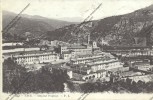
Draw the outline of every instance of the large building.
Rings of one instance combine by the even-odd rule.
[[[2,52],[5,53],[11,53],[16,52],[27,51],[31,51],[38,50],[39,52],[40,48],[41,47],[36,46],[34,47],[24,46],[24,43],[22,42],[17,41],[15,42],[4,42],[2,45]]]
[[[130,48],[117,49],[113,50],[108,50],[105,52],[110,52],[115,54],[118,55],[126,56],[130,57],[139,56],[153,56],[153,47],[140,47],[134,48],[130,47],[132,48],[128,47]]]
[[[71,52],[71,58],[73,58],[79,55],[84,55],[93,54],[94,51],[101,50],[99,49],[101,48],[97,47],[97,43],[95,42],[91,42],[91,44],[84,44],[86,43],[79,45],[81,44],[74,44],[64,45],[60,45],[55,49],[57,53],[60,53],[63,57],[64,54],[69,52],[70,54]]]
[[[22,52],[24,51],[20,52],[8,53],[5,53],[3,54],[5,58],[5,59],[9,57],[13,58],[18,64],[28,64],[43,63],[50,63],[56,61],[60,60],[59,59],[59,55],[53,51],[26,51]]]
[[[77,78],[75,77],[80,77],[80,80],[88,80],[94,78],[99,79],[97,78],[102,78],[109,77],[110,74],[107,72],[110,72],[110,70],[118,68],[118,69],[123,68],[123,64],[116,58],[110,54],[109,53],[105,53],[101,52],[101,53],[94,54],[82,55],[77,56],[75,59],[71,59],[70,61],[70,65],[73,70],[74,74],[75,73],[74,77]],[[78,74],[80,75],[75,75]]]

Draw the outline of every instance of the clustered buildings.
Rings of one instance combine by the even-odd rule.
[[[114,73],[118,74],[117,72],[122,71],[120,72],[129,71],[129,67],[123,67],[123,63],[122,63],[115,57],[109,53],[103,52],[100,49],[95,41],[86,43],[78,44],[70,44],[60,41],[55,40],[50,42],[43,41],[43,45],[45,45],[46,46],[29,47],[25,47],[24,48],[23,43],[9,43],[5,44],[2,46],[6,48],[4,49],[3,50],[3,59],[11,58],[16,62],[19,64],[27,65],[32,64],[45,64],[45,66],[47,66],[52,70],[58,69],[62,69],[63,71],[67,71],[67,73],[71,79],[87,81],[93,79],[106,79],[111,77],[112,73]],[[14,48],[8,49],[6,49],[7,45],[8,47],[13,46]],[[14,46],[18,46],[18,48],[15,48]]]

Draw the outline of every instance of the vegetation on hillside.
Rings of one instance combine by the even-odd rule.
[[[39,71],[31,72],[27,72],[25,68],[19,65],[9,58],[10,59],[5,60],[3,64],[3,90],[4,92],[19,93],[29,93],[34,92],[38,93],[43,92],[62,92],[64,91],[64,87],[63,83],[67,82],[67,81],[69,78],[66,72],[64,72],[61,70],[55,70],[51,72],[49,69],[50,68],[42,67]]]
[[[100,43],[98,44],[103,44],[103,42],[110,44],[108,45],[119,46],[132,46],[136,45],[140,46],[144,46],[146,45],[145,40],[147,40],[147,45],[153,45],[153,6],[152,4],[149,8],[151,9],[146,8],[138,10],[134,12],[128,14],[117,16],[108,17],[100,20],[96,20],[89,22],[92,23],[92,27],[88,27],[82,28],[77,29],[78,27],[75,25],[73,25],[54,30],[55,31],[48,32],[47,36],[46,37],[50,39],[54,39],[54,37],[59,40],[68,41],[72,39],[75,40],[77,34],[79,38],[80,36],[80,41],[86,41],[87,35],[87,33],[82,31],[87,30],[91,35],[91,40],[95,40],[96,41]],[[76,29],[80,31],[75,34],[74,29]],[[88,26],[89,23],[84,23],[84,26]],[[137,44],[135,40],[135,39],[137,38],[138,39]],[[55,34],[58,34],[58,37],[55,36]],[[64,38],[62,37],[65,36]]]
[[[148,82],[146,83],[142,81],[137,81],[139,82],[132,81],[132,80],[127,78],[126,81],[118,81],[113,83],[111,82],[99,83],[101,82],[89,83],[85,83],[80,85],[82,92],[88,93],[89,92],[106,92],[111,91],[115,93],[126,93],[124,92],[133,93],[153,93],[153,82]]]
[[[14,24],[13,25],[11,29],[9,29],[9,31],[3,34],[3,39],[11,41],[9,40],[21,40],[28,37],[31,38],[37,38],[42,35],[45,35],[48,31],[52,31],[54,30],[62,27],[65,26],[75,23],[76,22],[68,22],[60,20],[52,19],[47,18],[39,16],[33,16],[24,14],[20,15],[22,16],[19,21],[18,21]],[[18,15],[16,14],[11,12],[5,11],[3,11],[2,14],[2,20],[3,30],[8,24],[9,26],[9,24],[13,19],[14,18]],[[8,37],[9,35],[9,39]]]

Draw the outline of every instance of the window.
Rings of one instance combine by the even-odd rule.
[[[89,79],[91,79],[91,76],[89,76]]]
[[[88,80],[88,77],[86,77],[85,80]]]

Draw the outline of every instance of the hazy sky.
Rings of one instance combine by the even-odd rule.
[[[138,9],[143,8],[152,4],[153,4],[153,0],[2,0],[2,8],[3,10],[7,10],[12,12],[19,13],[29,2],[30,4],[30,5],[24,12],[24,14],[34,15],[38,15],[50,18],[59,19],[65,17],[77,17],[86,18],[101,2],[102,4],[102,6],[93,14],[93,18],[96,19],[103,18],[108,16],[117,15],[128,13]]]

